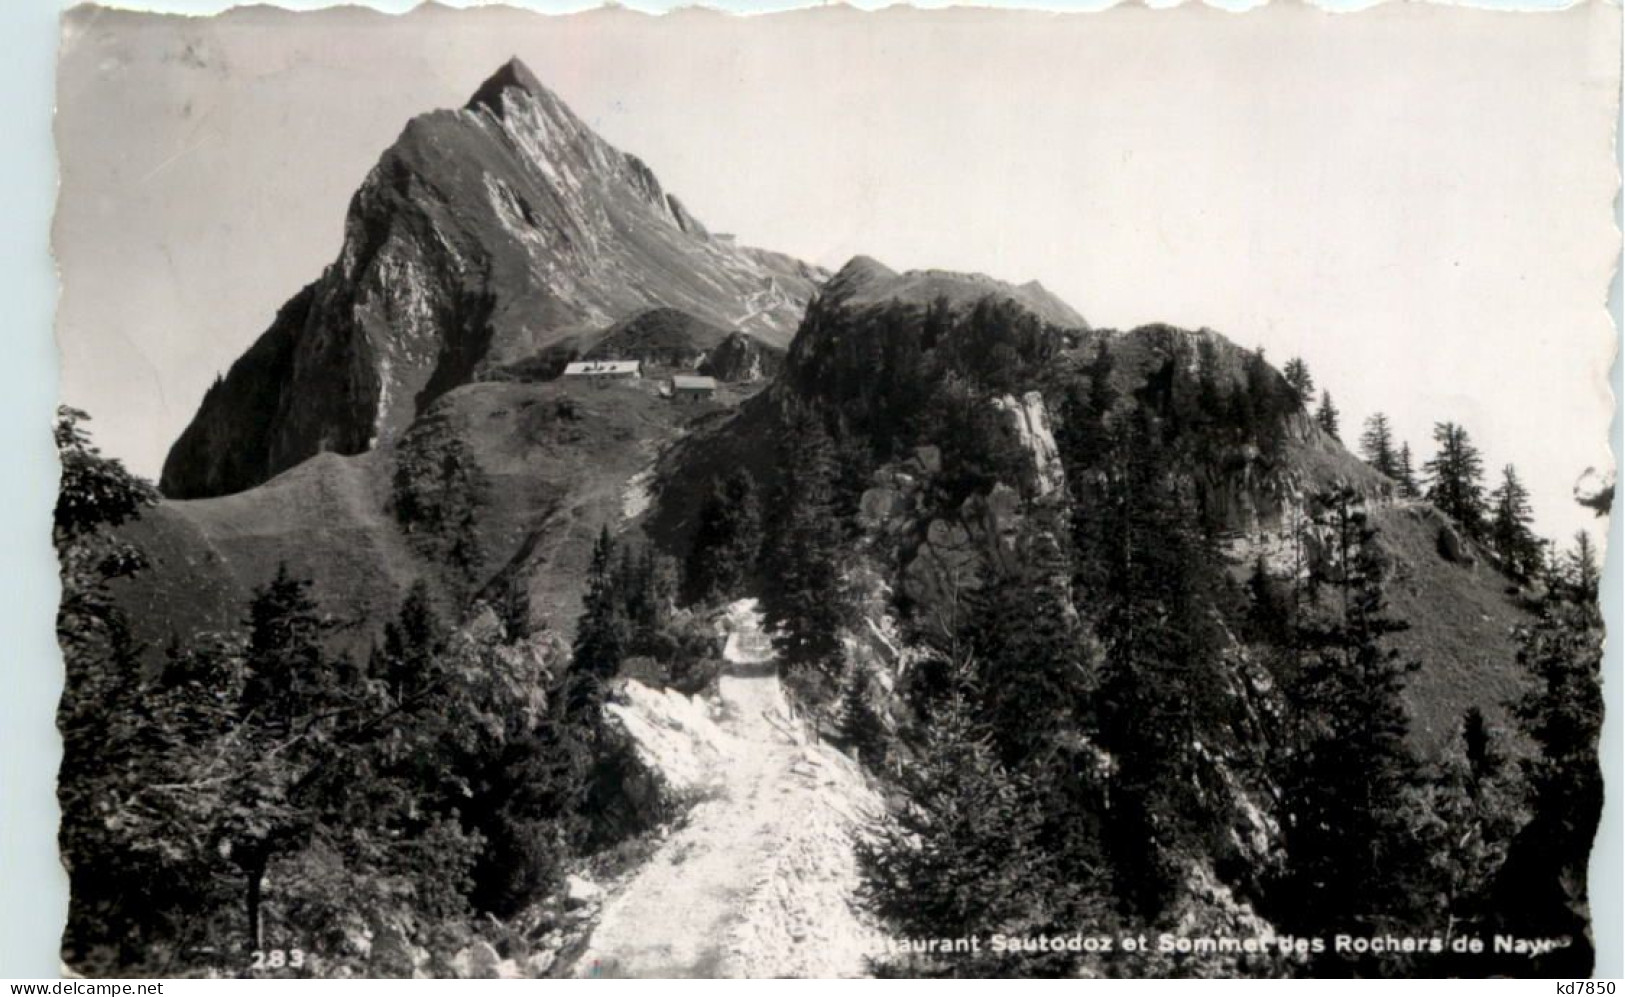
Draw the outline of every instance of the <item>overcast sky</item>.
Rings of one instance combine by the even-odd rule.
[[[212,19],[82,12],[65,20],[57,123],[63,183],[57,224],[64,401],[91,411],[102,447],[151,477],[208,386],[267,326],[277,307],[337,256],[348,196],[413,113],[462,104],[487,74],[516,53],[606,139],[640,156],[708,227],[833,268],[864,252],[895,268],[942,267],[1043,282],[1097,325],[1125,329],[1151,321],[1210,327],[1278,362],[1300,353],[1343,410],[1345,440],[1373,410],[1385,411],[1423,459],[1435,420],[1463,422],[1494,469],[1513,461],[1531,486],[1544,533],[1596,526],[1569,498],[1582,469],[1609,464],[1606,373],[1614,339],[1605,300],[1617,248],[1612,209],[1620,9],[1595,1],[1561,13],[1511,14],[1400,3],[1344,15],[1285,2],[1243,15],[1198,8],[1063,15],[829,8],[752,18],[691,11],[655,17],[622,10],[554,17],[502,9],[425,10],[399,18],[351,9],[298,15],[261,8]]]

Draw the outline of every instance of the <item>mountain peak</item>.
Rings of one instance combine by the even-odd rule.
[[[941,270],[909,270],[899,274],[870,257],[861,255],[853,258],[824,285],[823,294],[826,299],[843,301],[847,307],[863,307],[891,302],[899,302],[924,306],[943,298],[954,306],[969,306],[989,295],[1014,301],[1044,321],[1066,328],[1087,329],[1089,325],[1082,316],[1034,279],[1018,286],[978,273],[963,273]]]
[[[511,88],[517,88],[538,97],[547,93],[546,89],[522,60],[515,55],[495,71],[475,92],[466,106],[470,109],[485,107],[497,113],[501,112],[501,94]]]
[[[825,293],[837,297],[844,297],[856,294],[868,287],[894,280],[898,274],[868,255],[857,255],[850,259],[825,285]]]

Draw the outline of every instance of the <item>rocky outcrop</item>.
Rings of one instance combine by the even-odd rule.
[[[1476,559],[1464,537],[1454,525],[1448,522],[1441,522],[1438,527],[1437,538],[1437,545],[1440,556],[1451,563],[1470,567],[1476,563]]]
[[[756,382],[776,376],[783,365],[784,351],[770,346],[751,335],[735,332],[726,337],[711,350],[699,366],[699,373],[711,376],[722,382]]]
[[[1039,501],[1056,501],[1065,496],[1065,474],[1053,434],[1043,397],[1038,391],[1028,391],[1019,398],[1008,395],[995,399],[993,404],[1006,418],[1006,425],[1014,438],[1014,442],[1031,457],[1032,473],[1026,484],[1030,495]]]
[[[488,79],[464,108],[416,117],[370,172],[350,203],[341,252],[320,278],[289,301],[270,328],[210,391],[166,460],[159,487],[170,497],[193,498],[245,490],[321,451],[354,454],[395,438],[427,403],[482,371],[531,357],[553,344],[655,306],[673,307],[720,328],[737,328],[773,343],[786,344],[823,272],[790,259],[714,238],[671,197],[646,165],[599,138],[516,59]]]

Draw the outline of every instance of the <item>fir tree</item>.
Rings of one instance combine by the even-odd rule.
[[[1372,468],[1390,478],[1398,480],[1401,472],[1399,455],[1394,450],[1391,430],[1386,415],[1379,412],[1368,418],[1360,440],[1361,455]]]
[[[1314,415],[1316,423],[1322,431],[1336,440],[1341,440],[1340,431],[1340,415],[1328,391],[1322,390],[1319,406]]]
[[[686,579],[688,601],[702,601],[723,598],[738,593],[753,570],[762,542],[761,511],[755,480],[748,470],[740,468],[714,484],[699,512],[699,523],[689,557]]]
[[[322,644],[333,625],[322,618],[310,593],[311,580],[292,576],[286,562],[279,562],[275,577],[266,585],[254,591],[245,625],[248,633],[246,660],[248,678],[243,694],[243,713],[253,712],[260,722],[285,735],[292,730],[294,722],[310,705],[321,701],[329,693],[332,676]]]
[[[863,764],[876,769],[884,763],[887,750],[887,730],[883,719],[874,702],[874,682],[872,676],[861,667],[854,667],[849,672],[844,684],[837,722],[837,730],[842,743]]]
[[[782,463],[783,477],[776,498],[772,543],[767,551],[772,569],[772,582],[766,593],[767,622],[775,632],[775,644],[787,664],[831,667],[839,649],[839,630],[844,622],[844,610],[836,594],[841,576],[839,551],[842,529],[834,511],[835,461],[832,442],[814,411],[799,407],[791,412]]]
[[[1542,545],[1529,526],[1533,519],[1527,490],[1520,481],[1513,465],[1505,465],[1501,484],[1490,495],[1491,516],[1488,533],[1488,542],[1510,574],[1520,578],[1532,577],[1539,569],[1544,559]]]
[[[1399,494],[1401,498],[1410,499],[1420,498],[1422,493],[1416,476],[1411,448],[1408,443],[1402,443],[1396,462],[1396,472],[1394,476],[1399,485]]]
[[[1430,484],[1425,497],[1452,519],[1473,539],[1483,538],[1485,513],[1482,481],[1483,473],[1482,458],[1463,427],[1450,422],[1435,425],[1434,439],[1439,448],[1434,458],[1423,466]]]
[[[1537,936],[1569,936],[1573,945],[1533,964],[1541,973],[1584,972],[1591,964],[1592,952],[1585,918],[1586,868],[1604,802],[1598,748],[1603,716],[1601,677],[1603,625],[1592,582],[1581,581],[1551,594],[1538,611],[1536,621],[1515,631],[1519,660],[1534,684],[1514,706],[1515,719],[1537,748],[1521,764],[1529,789],[1532,818],[1513,844],[1498,885],[1505,930]]]
[[[395,620],[386,624],[380,658],[382,664],[375,670],[375,676],[388,684],[395,702],[402,701],[415,692],[431,672],[431,660],[442,651],[447,632],[433,606],[426,583],[419,579],[410,587]]]
[[[1420,899],[1413,888],[1422,874],[1423,857],[1416,848],[1410,794],[1419,781],[1421,767],[1407,744],[1408,719],[1402,697],[1406,675],[1416,667],[1385,646],[1385,638],[1407,626],[1387,614],[1381,584],[1387,566],[1356,494],[1346,488],[1318,497],[1322,522],[1331,531],[1336,570],[1327,572],[1319,584],[1336,592],[1335,618],[1305,622],[1299,640],[1309,653],[1290,697],[1297,709],[1292,751],[1282,782],[1287,808],[1284,830],[1287,854],[1282,916],[1302,931],[1325,934],[1341,931],[1375,932],[1409,924]]]
[[[1314,401],[1315,384],[1307,365],[1300,357],[1294,357],[1287,361],[1282,370],[1282,374],[1293,392],[1300,407],[1307,409]]]
[[[1429,784],[1418,788],[1415,809],[1423,818],[1417,837],[1428,856],[1428,889],[1440,897],[1441,933],[1447,945],[1462,936],[1487,937],[1497,929],[1498,917],[1493,896],[1494,877],[1503,866],[1512,838],[1525,819],[1518,784],[1482,711],[1474,707],[1465,715],[1460,737],[1434,766]],[[1433,965],[1460,975],[1482,975],[1484,968],[1480,959],[1448,955],[1431,960]]]
[[[1103,340],[1079,378],[1070,381],[1062,405],[1062,420],[1056,438],[1071,498],[1071,535],[1074,599],[1086,605],[1105,583],[1099,567],[1104,560],[1106,522],[1102,512],[1107,499],[1104,487],[1105,467],[1111,448],[1111,433],[1108,419],[1118,399],[1112,380],[1113,359]]]
[[[857,847],[864,896],[871,908],[904,938],[981,938],[980,952],[938,956],[929,954],[878,967],[881,973],[927,977],[964,977],[1066,974],[1079,958],[1064,952],[1038,957],[993,953],[987,941],[992,934],[1036,935],[1057,921],[1068,886],[1058,878],[1053,858],[1040,846],[1040,815],[1032,783],[1000,762],[989,744],[990,731],[976,722],[972,705],[981,692],[968,687],[970,669],[962,663],[952,670],[950,691],[934,710],[917,753],[918,761],[904,768],[900,779],[907,803]]]
[[[627,619],[623,596],[617,587],[616,546],[605,525],[595,542],[583,605],[583,611],[574,641],[570,673],[576,681],[574,692],[576,708],[584,709],[601,699],[603,683],[616,674],[631,642],[631,621]]]
[[[966,641],[982,670],[986,717],[1002,758],[1009,763],[1052,755],[1062,737],[1094,726],[1081,712],[1096,678],[1081,652],[1079,634],[1066,587],[1070,569],[1051,535],[1039,534],[1026,544],[1032,553],[1017,573],[986,586],[974,594]]]
[[[1562,585],[1572,602],[1584,604],[1594,604],[1598,598],[1600,576],[1595,547],[1587,531],[1581,530],[1574,535],[1575,544],[1565,557],[1559,574]]]
[[[1183,873],[1183,856],[1226,820],[1226,796],[1204,792],[1203,785],[1213,775],[1203,753],[1229,742],[1230,708],[1222,694],[1221,653],[1225,639],[1212,608],[1224,582],[1218,559],[1182,477],[1168,473],[1178,462],[1142,413],[1119,431],[1111,498],[1106,506],[1106,595],[1095,629],[1105,651],[1098,697],[1099,745],[1116,760],[1109,787],[1114,817],[1103,827],[1119,898],[1139,916],[1156,916],[1171,898]]]
[[[1284,443],[1283,418],[1292,408],[1281,395],[1278,378],[1268,365],[1261,347],[1247,354],[1244,364],[1246,407],[1249,420],[1241,425],[1245,438],[1256,443],[1266,456],[1276,456]]]

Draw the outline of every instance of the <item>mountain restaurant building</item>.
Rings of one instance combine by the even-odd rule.
[[[641,378],[642,368],[641,362],[636,360],[582,361],[569,363],[564,369],[563,376],[567,378],[583,378],[597,383],[618,380],[632,380]]]
[[[715,378],[709,376],[689,375],[675,375],[672,379],[672,396],[674,400],[693,402],[714,398],[717,386]]]

